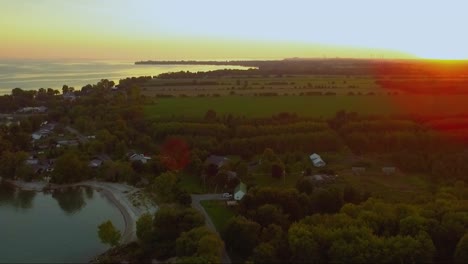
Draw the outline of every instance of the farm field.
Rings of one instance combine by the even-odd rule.
[[[145,105],[145,113],[148,118],[187,117],[203,117],[207,110],[213,109],[218,115],[231,114],[235,116],[258,117],[268,117],[281,112],[295,113],[300,116],[311,117],[322,117],[327,118],[333,116],[339,110],[353,111],[365,115],[394,115],[407,114],[430,115],[444,115],[467,114],[468,110],[466,103],[468,99],[467,95],[454,96],[448,95],[435,96],[431,95],[399,95],[397,96],[232,96],[210,97],[180,97],[155,99],[152,104]]]
[[[298,76],[266,77],[262,76],[248,77],[226,77],[199,79],[153,79],[146,83],[142,86],[143,92],[146,96],[168,95],[181,96],[179,95],[192,96],[204,95],[209,96],[214,94],[221,95],[239,94],[244,95],[252,95],[264,93],[276,93],[279,95],[299,95],[302,93],[314,92],[333,93],[345,95],[350,92],[357,93],[366,94],[370,92],[377,93],[383,93],[387,91],[381,89],[372,76],[308,76],[300,75]]]

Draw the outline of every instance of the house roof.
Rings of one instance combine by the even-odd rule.
[[[320,155],[319,155],[315,153],[312,154],[308,157],[313,161],[317,159],[321,159]]]
[[[234,193],[236,193],[240,191],[244,192],[242,193],[247,193],[247,186],[243,183],[241,182],[235,189]]]
[[[223,156],[211,155],[205,161],[205,165],[209,165],[211,164],[215,165],[219,167],[223,166],[229,159]]]

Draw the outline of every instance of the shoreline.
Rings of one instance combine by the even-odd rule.
[[[12,185],[16,188],[27,191],[43,192],[45,190],[55,190],[73,187],[83,186],[92,188],[100,192],[114,204],[120,212],[124,220],[125,225],[122,233],[121,234],[121,243],[122,245],[130,243],[136,240],[136,222],[141,215],[145,213],[155,213],[158,209],[158,205],[153,205],[152,207],[144,209],[133,205],[128,196],[136,192],[141,191],[141,189],[124,184],[95,181],[87,181],[70,184],[65,184],[61,185],[57,184],[50,184],[42,181],[30,182],[26,182],[19,180],[3,180],[8,184]]]

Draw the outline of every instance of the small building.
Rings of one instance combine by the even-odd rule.
[[[308,157],[310,158],[310,159],[315,167],[322,167],[326,166],[326,164],[318,154],[314,153]]]
[[[366,168],[364,167],[352,167],[352,172],[356,175],[360,175],[366,172]]]
[[[130,155],[129,156],[129,160],[133,162],[134,161],[139,161],[144,164],[145,164],[149,161],[147,160],[151,160],[151,157],[149,157],[143,154],[139,154],[135,153]]]
[[[214,155],[211,155],[205,160],[204,165],[207,166],[212,165],[217,166],[218,170],[220,168],[228,162],[229,160],[227,157]]]
[[[242,182],[235,188],[234,193],[234,200],[238,201],[242,200],[242,199],[247,192],[247,186],[243,183]]]
[[[397,170],[396,167],[384,167],[383,166],[382,171],[385,175],[390,175],[395,174]]]
[[[237,173],[233,171],[226,171],[226,173],[228,181],[231,181],[236,179],[237,177],[238,179],[237,174]]]

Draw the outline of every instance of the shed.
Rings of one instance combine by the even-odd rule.
[[[310,159],[315,167],[324,167],[326,164],[318,154],[314,153],[308,157],[310,158]]]
[[[242,199],[247,192],[247,186],[243,183],[242,182],[235,188],[234,193],[234,199],[237,201],[243,200]]]

